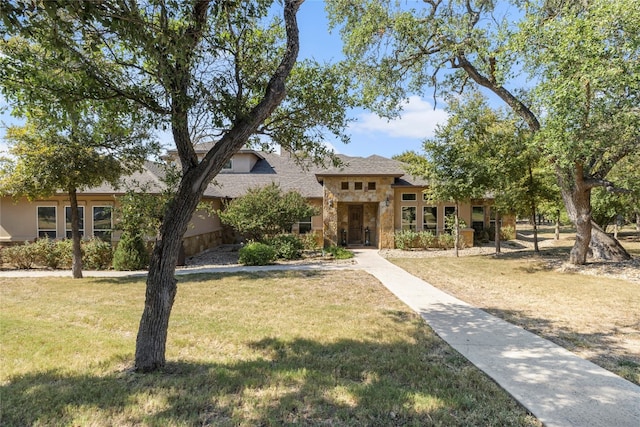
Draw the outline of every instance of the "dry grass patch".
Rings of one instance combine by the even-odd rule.
[[[143,279],[0,279],[0,329],[1,333],[0,374],[1,425],[112,425],[179,426],[210,425],[221,426],[288,425],[379,426],[396,425],[487,425],[540,426],[539,422],[513,401],[505,392],[438,338],[425,323],[368,274],[356,271],[333,272],[274,272],[255,274],[181,276],[169,332],[168,361],[165,371],[144,376],[130,371],[138,322],[143,305],[144,287]]]
[[[562,250],[555,248],[547,252],[547,256],[533,256],[531,252],[520,252],[496,257],[489,255],[454,258],[427,258],[391,259],[395,264],[441,289],[475,306],[544,337],[601,366],[640,385],[640,283],[624,279],[581,274],[569,271],[558,271],[550,267],[562,257]]]

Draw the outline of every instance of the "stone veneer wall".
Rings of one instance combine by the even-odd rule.
[[[324,177],[323,226],[324,246],[340,245],[340,231],[348,226],[348,204],[363,204],[363,229],[368,226],[371,231],[371,245],[380,248],[392,248],[394,243],[393,236],[394,215],[393,204],[394,192],[391,186],[394,181],[394,177],[384,177],[372,176],[368,177],[356,176],[337,176],[333,177]],[[355,182],[362,183],[362,189],[355,190]],[[348,189],[342,189],[342,182],[348,182]],[[370,189],[370,183],[375,183],[375,189]]]
[[[217,230],[215,231],[184,238],[183,243],[184,253],[187,257],[195,255],[207,249],[215,247],[223,244],[223,230]]]

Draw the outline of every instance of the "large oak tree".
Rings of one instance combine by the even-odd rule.
[[[384,116],[399,114],[397,107],[408,94],[434,88],[436,97],[461,91],[471,83],[493,93],[523,119],[538,138],[540,153],[552,162],[566,208],[577,229],[576,242],[570,254],[570,261],[577,264],[585,263],[590,244],[594,257],[624,259],[630,257],[619,243],[597,227],[591,227],[590,191],[597,186],[612,187],[606,175],[615,163],[639,147],[638,102],[640,91],[639,69],[640,11],[634,0],[525,0],[512,2],[483,0],[425,0],[419,3],[406,3],[392,0],[373,0],[362,2],[347,0],[331,0],[329,6],[333,24],[341,26],[347,56],[362,88],[363,103]]]
[[[170,130],[181,167],[181,179],[175,194],[168,202],[150,262],[145,303],[136,342],[135,367],[140,371],[152,371],[164,366],[168,323],[177,289],[174,273],[183,235],[205,189],[234,153],[261,134],[297,153],[305,153],[313,158],[325,157],[328,150],[320,143],[326,130],[341,137],[345,123],[346,85],[337,67],[323,66],[309,62],[296,64],[299,42],[296,14],[302,0],[284,0],[283,8],[271,0],[245,1],[190,0],[186,1],[160,0],[106,0],[96,1],[2,2],[3,37],[22,36],[77,64],[77,72],[100,88],[99,95],[130,100],[154,117],[157,125]],[[203,158],[196,155],[194,143],[216,141]],[[30,66],[16,61],[11,65],[18,70]],[[86,91],[83,96],[94,97],[93,91]],[[71,97],[80,95],[70,90]]]

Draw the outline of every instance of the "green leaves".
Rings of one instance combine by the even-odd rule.
[[[249,189],[246,195],[233,200],[222,210],[217,212],[222,222],[230,226],[250,240],[262,240],[280,233],[290,232],[292,225],[300,220],[317,214],[315,209],[308,205],[307,201],[298,193],[293,191],[284,193],[276,183],[260,188]]]

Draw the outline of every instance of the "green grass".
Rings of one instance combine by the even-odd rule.
[[[182,277],[170,324],[166,368],[161,372],[144,375],[131,371],[138,320],[143,306],[144,286],[142,279],[0,279],[0,367],[1,426],[85,425],[216,426],[291,425],[377,426],[400,425],[465,425],[526,426],[541,425],[495,384],[439,339],[426,324],[371,277],[361,272],[343,271],[339,272],[292,272]]]

